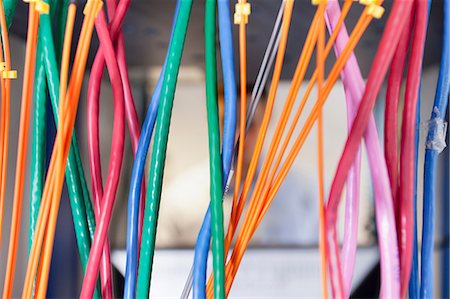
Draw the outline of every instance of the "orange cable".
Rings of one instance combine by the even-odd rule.
[[[252,180],[255,173],[258,160],[261,153],[263,144],[270,120],[275,99],[282,68],[289,30],[294,1],[292,0],[286,0],[284,8],[283,18],[281,32],[281,37],[273,73],[273,77],[270,88],[265,112],[262,123],[255,146],[254,152],[245,181],[242,193],[238,204],[237,219],[239,219],[242,212],[246,197],[249,191]],[[226,239],[225,248],[225,252],[228,252],[234,231],[231,230],[229,225]],[[213,293],[212,282],[213,276],[211,275],[208,282],[207,291],[208,298],[212,298]],[[228,280],[226,293],[228,294],[229,291]]]
[[[296,141],[280,173],[277,177],[275,183],[271,185],[270,192],[267,198],[264,191],[265,204],[261,212],[256,225],[242,228],[243,232],[238,238],[231,258],[227,266],[227,274],[231,275],[231,279],[234,278],[237,271],[237,267],[242,259],[242,258],[251,236],[254,232],[262,219],[262,216],[266,213],[289,169],[292,165],[303,143],[310,131],[315,120],[318,116],[318,108],[321,107],[329,94],[348,58],[365,30],[370,22],[371,17],[367,15],[367,10],[365,10],[350,38],[349,42],[342,54],[337,60],[335,65],[326,83],[321,97],[316,104],[307,120],[303,129]]]
[[[234,230],[237,225],[238,220],[235,210],[238,204],[239,193],[241,184],[245,142],[246,121],[247,89],[247,68],[246,31],[246,20],[242,16],[239,25],[239,46],[240,68],[240,130],[236,174],[234,192],[228,231]],[[231,243],[232,240],[228,240],[229,235],[228,232],[225,239],[226,243]],[[246,4],[247,0],[239,0],[239,4]],[[226,249],[224,254],[227,254]]]
[[[21,215],[23,195],[23,191],[25,176],[26,157],[28,142],[28,133],[31,104],[31,99],[33,88],[34,71],[35,65],[37,37],[39,21],[39,12],[36,11],[34,2],[31,1],[29,9],[29,21],[27,37],[23,86],[20,119],[19,136],[17,153],[16,172],[14,194],[12,218],[10,233],[10,238],[7,264],[3,294],[3,298],[11,298],[17,254],[17,250],[20,228]]]
[[[44,241],[43,252],[39,266],[37,283],[35,293],[37,298],[45,298],[47,287],[54,238],[57,216],[59,208],[61,192],[57,190],[62,190],[62,187],[66,162],[63,157],[64,153],[64,137],[62,134],[58,134],[55,144],[57,146],[56,153],[57,159],[56,166],[55,189],[53,189],[52,203],[50,209],[50,215],[47,226],[47,230]],[[65,122],[65,115],[63,107],[65,106],[65,98],[67,87],[67,82],[70,58],[70,54],[73,31],[74,24],[76,13],[76,4],[72,3],[69,5],[65,33],[62,57],[60,78],[59,109],[59,122],[62,126]],[[60,126],[60,130],[64,133],[64,128]]]
[[[6,176],[8,143],[9,119],[9,104],[10,100],[7,96],[6,85],[5,79],[0,74],[1,100],[2,98],[1,107],[0,132],[0,249],[1,247],[2,239],[4,208],[6,180]],[[4,1],[0,0],[0,19],[4,20],[0,21],[2,28],[5,23],[6,24],[4,12],[3,7],[3,2]],[[2,54],[0,56],[0,63],[4,64],[4,70],[7,69],[5,60],[3,57],[4,53],[6,57],[6,48],[0,40],[0,48],[4,49]],[[5,155],[4,153],[6,150],[6,159],[2,159]],[[2,29],[2,36],[4,32]]]
[[[321,110],[318,119],[318,172],[319,194],[318,201],[319,199],[319,248],[321,260],[321,269],[322,295],[324,299],[328,299],[327,284],[327,255],[325,239],[325,222],[324,191],[324,173],[323,140],[323,119],[322,112]],[[324,82],[325,62],[324,52],[325,42],[325,23],[324,14],[322,14],[319,23],[319,34],[317,46],[317,70],[318,76],[317,82],[318,98],[321,98],[323,82]],[[322,1],[319,5],[324,6],[323,11],[325,11],[326,1]]]
[[[89,0],[85,7],[85,17],[81,31],[71,77],[64,105],[64,124],[60,122],[60,128],[56,136],[59,138],[58,134],[62,134],[64,139],[63,154],[63,160],[66,161],[70,146],[70,141],[76,116],[83,75],[85,70],[87,57],[94,24],[95,16],[98,12],[101,1]],[[59,193],[58,201],[62,190],[62,184],[59,186],[55,186],[55,175],[57,146],[54,145],[47,177],[45,182],[43,194],[36,227],[35,237],[28,262],[27,270],[22,297],[30,299],[33,287],[33,279],[36,272],[45,231],[47,223],[45,222],[50,212],[50,197],[53,191]],[[62,175],[65,175],[63,170]],[[50,225],[55,225],[55,222]]]

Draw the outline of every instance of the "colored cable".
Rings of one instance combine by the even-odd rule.
[[[53,240],[60,198],[62,190],[62,180],[55,177],[56,161],[56,153],[59,143],[55,143],[45,184],[36,229],[36,234],[29,257],[22,297],[26,298],[30,298],[32,293],[34,277],[38,266],[40,255],[43,261],[51,259],[51,253],[52,246],[47,246],[49,239],[52,244]],[[65,123],[60,125],[60,129],[57,134],[57,141],[63,134],[64,142],[64,152],[62,161],[66,162],[70,146],[78,105],[82,81],[86,65],[87,57],[93,29],[95,17],[102,5],[102,1],[89,0],[85,8],[85,16],[82,27],[75,57],[74,64],[68,89],[67,88],[66,103],[64,108]],[[36,286],[37,290],[42,289],[41,294],[45,295],[45,291],[43,287],[41,289],[40,283],[45,283],[38,277]],[[46,239],[46,244],[43,244],[44,234]],[[57,186],[54,182],[60,182],[61,185]],[[41,255],[41,249],[44,245],[44,250]],[[52,202],[51,198],[58,199]]]
[[[340,266],[339,248],[337,246],[337,238],[335,225],[337,217],[337,208],[339,203],[340,195],[348,170],[351,166],[355,153],[358,148],[359,142],[366,128],[367,123],[385,74],[386,74],[388,66],[391,61],[401,33],[405,25],[406,20],[403,16],[411,11],[412,3],[396,1],[393,7],[376,55],[363,98],[360,105],[351,130],[333,182],[329,197],[327,212],[327,225],[329,228],[327,235],[327,241],[329,245],[329,253],[335,264],[330,264],[330,272],[337,274],[338,280],[332,283],[333,293],[337,296],[343,296],[342,276]],[[395,282],[397,267],[396,261],[391,258],[387,258],[393,250],[393,244],[389,244],[388,240],[392,237],[392,231],[389,233],[379,231],[379,235],[384,236],[379,239],[380,246],[383,288],[381,292],[383,296],[394,297],[398,297],[399,293],[398,286]],[[385,203],[382,207],[385,213],[390,213],[389,205],[393,203]],[[386,219],[381,219],[377,216],[377,224],[382,223],[380,227],[386,226]],[[378,215],[380,215],[381,202],[376,201],[376,210]],[[393,219],[393,215],[386,214]]]
[[[217,100],[217,81],[216,58],[216,0],[207,0],[205,7],[205,40],[206,92],[206,100],[208,124],[208,131],[210,162],[210,195],[211,199],[210,203],[211,211],[212,256],[214,279],[214,298],[225,298],[225,274],[224,267],[225,263],[224,250],[224,237],[222,195],[223,191],[222,172],[222,166],[220,152],[220,139]],[[194,298],[206,298],[206,288],[205,284],[206,280],[206,271],[201,278],[204,282],[203,289],[199,290],[194,289]],[[197,277],[194,276],[194,283]]]
[[[138,218],[140,207],[139,195],[141,192],[141,182],[144,175],[145,164],[152,135],[157,116],[160,99],[161,90],[167,61],[167,55],[158,80],[142,127],[142,131],[137,148],[131,176],[130,188],[128,202],[127,235],[126,251],[127,253],[124,289],[124,298],[130,299],[135,297],[137,273],[138,267],[138,249],[141,242],[138,242],[139,234],[138,224],[139,220]],[[172,39],[180,5],[180,0],[176,4],[172,25],[171,36],[169,42],[170,47]]]
[[[10,240],[9,244],[7,265],[3,293],[3,298],[11,298],[12,291],[17,254],[17,248],[21,218],[24,182],[25,178],[26,157],[28,145],[28,136],[29,120],[31,107],[32,85],[34,74],[37,38],[39,23],[39,12],[35,10],[36,3],[29,3],[29,22],[27,34],[27,38],[25,60],[20,119],[18,148],[17,153],[16,172],[14,188],[13,208],[10,232]]]
[[[448,98],[450,90],[450,1],[445,0],[444,3],[443,36],[443,43],[437,88],[430,119],[428,122],[428,128],[425,153],[424,178],[423,205],[423,224],[422,237],[420,291],[420,298],[433,298],[434,294],[434,267],[435,207],[437,180],[436,174],[438,163],[438,158],[441,148],[434,146],[445,141],[445,136],[441,136],[448,104]],[[439,138],[444,138],[444,140],[440,140]]]
[[[327,299],[328,297],[327,284],[327,258],[326,253],[325,230],[325,213],[324,204],[325,196],[324,175],[323,130],[323,116],[321,110],[318,119],[318,128],[317,126],[318,134],[317,138],[318,140],[317,148],[318,158],[318,176],[319,194],[318,198],[319,202],[318,206],[319,210],[319,248],[321,259],[321,276],[322,298]],[[321,14],[318,21],[318,33],[316,49],[317,81],[318,98],[322,97],[321,96],[325,73],[325,62],[326,58],[324,57],[325,43],[325,21],[324,14]],[[327,5],[326,1],[322,1],[318,6],[323,6],[324,12]]]
[[[276,55],[281,35],[279,30],[284,4],[284,0],[281,4],[268,45],[265,52],[252,92],[246,115],[246,126],[245,130],[248,131],[261,96]],[[210,209],[208,208],[205,216],[195,245],[194,258],[199,262],[191,268],[181,295],[181,299],[187,299],[191,290],[193,281],[193,273],[197,271],[202,274],[206,271],[211,233],[210,229],[211,221]],[[240,142],[239,136],[233,151],[234,155],[232,161],[230,170],[223,173],[227,176],[223,179],[224,183],[224,192],[223,199],[230,189],[230,185],[233,178],[236,158],[237,148]],[[225,17],[225,13],[221,6],[226,6],[219,0],[219,26],[221,16]],[[221,46],[227,42],[221,42]],[[226,168],[225,163],[222,168]]]
[[[188,23],[192,5],[192,0],[180,1],[180,7],[175,26],[172,42],[170,48],[163,82],[160,106],[158,110],[158,120],[156,127],[149,177],[147,193],[147,200],[145,210],[143,231],[147,232],[142,237],[138,271],[138,279],[136,297],[141,298],[147,298],[149,294],[151,275],[155,245],[156,229],[162,185],[162,180],[164,168],[171,115],[175,90]]]
[[[0,249],[1,245],[3,226],[4,207],[6,190],[7,170],[8,150],[9,138],[10,116],[10,95],[11,91],[10,84],[10,80],[1,78],[1,96],[2,100],[1,107],[1,130],[0,134],[1,138],[1,147],[0,151],[1,155],[0,184]],[[1,45],[3,54],[0,56],[5,65],[5,71],[9,71],[11,67],[10,52],[9,39],[5,14],[3,2],[0,0],[0,21],[2,40]]]

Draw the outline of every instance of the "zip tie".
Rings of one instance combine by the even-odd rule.
[[[234,24],[240,24],[241,22],[245,22],[243,23],[246,24],[248,23],[248,17],[251,13],[251,7],[250,3],[237,3],[235,6],[234,20]]]
[[[22,0],[26,3],[34,3],[35,5],[35,10],[37,11],[41,14],[49,14],[50,8],[49,4],[45,2],[42,0]]]
[[[436,115],[422,125],[428,131],[427,139],[425,144],[425,148],[429,150],[433,150],[438,153],[440,153],[445,149],[446,145],[446,138],[445,140],[447,129],[448,123],[443,119],[440,116],[439,110],[435,107],[432,114]]]
[[[311,4],[317,6],[321,4],[322,4],[322,2],[328,3],[326,2],[329,0],[311,0]]]
[[[3,79],[17,79],[17,72],[18,71],[14,70],[5,71],[7,70],[3,71],[2,70],[2,75]]]
[[[372,3],[371,5],[370,3],[367,12],[367,14],[372,16],[372,17],[376,19],[380,19],[383,15],[385,11],[384,7],[383,7],[380,5]],[[361,1],[365,1],[367,0],[363,0]]]
[[[359,0],[359,3],[363,5],[365,5],[368,6],[366,5],[376,4],[376,1],[374,0]]]
[[[95,0],[88,0],[84,8],[83,13],[85,15],[87,14],[88,10],[92,5],[92,8],[94,12],[94,13],[96,17],[102,8],[103,6],[103,1]]]

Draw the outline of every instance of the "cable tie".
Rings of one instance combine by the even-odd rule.
[[[103,1],[95,0],[88,0],[84,8],[83,13],[85,16],[92,5],[93,12],[94,10],[94,14],[96,17],[102,8],[103,6]]]
[[[373,4],[376,4],[377,1],[375,0],[359,0],[359,3],[363,5],[367,5],[366,6]]]
[[[248,17],[251,13],[251,7],[250,3],[237,3],[235,6],[234,20],[234,24],[240,24],[241,22],[245,22],[243,23],[246,24],[248,23]]]
[[[311,4],[317,6],[323,3],[324,1],[326,4],[328,0],[311,0]]]
[[[37,11],[41,14],[49,14],[50,8],[49,4],[45,2],[42,0],[22,0],[26,3],[34,3],[35,5],[35,10]]]
[[[380,5],[378,5],[373,3],[369,5],[367,12],[367,14],[372,16],[372,17],[376,19],[380,19],[383,15],[385,11],[384,7],[383,7]],[[364,1],[366,0],[362,0]]]
[[[445,149],[446,145],[446,138],[445,140],[447,129],[448,124],[440,115],[439,111],[436,106],[433,111],[434,116],[429,120],[423,124],[424,129],[428,132],[427,139],[426,138],[425,148],[427,149],[436,151],[437,153],[441,153]]]
[[[3,72],[2,70],[2,75],[3,79],[17,79],[17,71],[15,70],[10,70],[8,71],[4,70]]]

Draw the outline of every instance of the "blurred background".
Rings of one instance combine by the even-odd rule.
[[[193,249],[201,223],[209,202],[209,178],[207,126],[205,100],[203,32],[204,1],[194,1],[176,93],[167,154],[157,239],[152,297],[171,298],[179,296],[193,260]],[[246,255],[230,297],[320,297],[320,267],[317,241],[318,231],[316,134],[312,133],[307,140],[282,188],[252,241],[252,247]],[[141,124],[160,72],[168,44],[175,1],[150,0],[132,2],[124,27],[127,55],[135,102]],[[82,279],[82,273],[76,246],[69,201],[66,192],[60,206],[48,297],[78,297]],[[377,267],[378,259],[371,180],[365,150],[363,150],[357,257],[354,284],[354,297],[364,296],[365,282],[377,291]],[[326,189],[330,186],[347,135],[345,96],[340,80],[333,90],[324,109],[325,175]],[[282,74],[268,135],[270,139],[288,92],[290,82],[315,9],[308,1],[296,1]],[[133,162],[131,143],[127,137],[121,180],[109,233],[118,288],[115,295],[120,296],[121,275],[124,271],[128,189]],[[21,71],[24,63],[27,10],[25,3],[19,2],[18,10],[13,22],[11,41],[12,66],[18,70],[19,78],[12,82],[12,114],[10,152],[8,167],[8,186],[13,185],[21,89]],[[280,1],[260,0],[252,2],[252,13],[248,26],[248,79],[251,84],[255,79],[274,24]],[[423,74],[421,120],[429,119],[436,86],[442,31],[442,2],[438,0],[433,2],[428,33]],[[441,155],[440,183],[437,200],[436,277],[436,297],[440,297],[442,286],[449,284],[442,272],[442,253],[448,249],[448,220],[448,148]],[[100,119],[103,178],[106,178],[113,118],[112,92],[106,76],[102,86]],[[373,21],[355,51],[364,77],[368,74],[388,13],[382,19]],[[27,252],[29,179],[25,191],[18,263],[15,283],[18,287],[23,282]],[[88,157],[85,97],[89,72],[87,72],[78,114],[76,132],[78,136],[87,179],[90,183]],[[264,108],[263,102],[258,109],[246,146],[251,149]],[[362,10],[360,5],[354,4],[346,24],[350,32]],[[376,120],[382,120],[384,109],[384,88],[379,96],[374,112]],[[9,187],[5,210],[5,228],[9,227],[13,190]],[[423,164],[425,134],[422,129],[419,157],[419,166]],[[422,172],[419,172],[418,210],[421,210]],[[5,242],[0,252],[0,263],[5,266],[7,253]],[[98,46],[95,33],[90,55],[90,64]],[[231,198],[224,201],[225,215],[229,215]],[[342,215],[339,219],[339,231],[342,237],[344,221]],[[314,95],[305,108],[308,112],[314,103]],[[378,121],[380,138],[382,138],[382,122]],[[307,78],[300,91],[301,95],[308,84]],[[4,241],[9,237],[9,230],[4,230]],[[54,126],[47,139],[54,138]],[[13,293],[19,297],[20,291],[17,287]],[[328,72],[334,58],[328,60]],[[392,3],[386,1],[387,12]],[[264,150],[269,146],[266,138]],[[419,237],[421,217],[419,213]],[[49,123],[54,124],[49,115]]]

